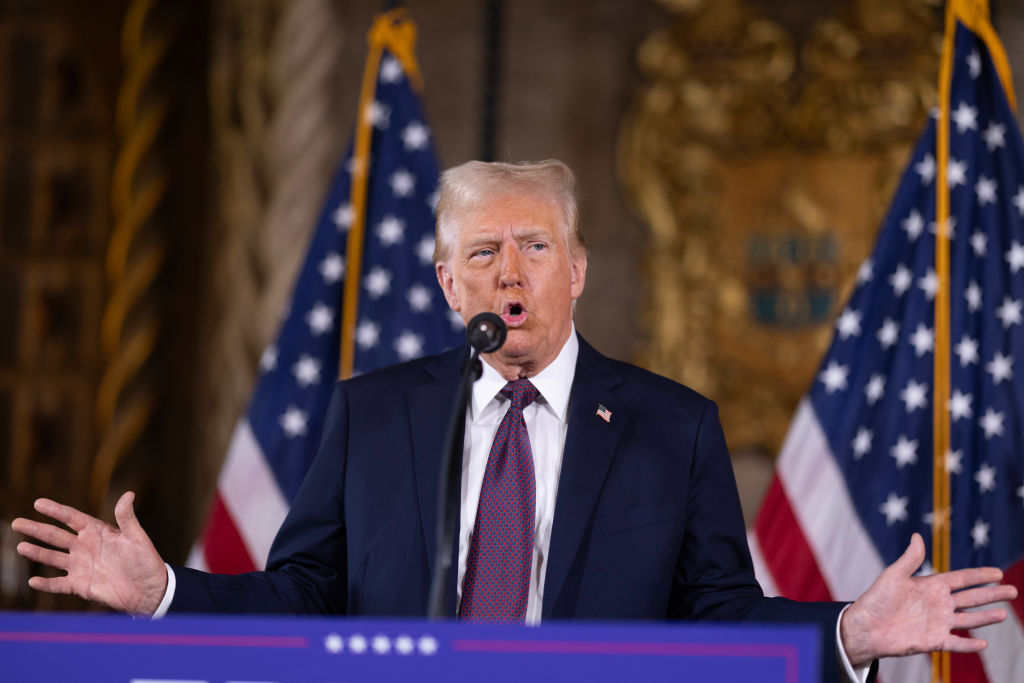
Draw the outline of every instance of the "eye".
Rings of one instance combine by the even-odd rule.
[[[547,249],[547,244],[540,242],[531,243],[527,248],[534,251],[542,251]]]
[[[493,255],[494,251],[489,248],[482,248],[472,253],[472,257],[488,257]]]

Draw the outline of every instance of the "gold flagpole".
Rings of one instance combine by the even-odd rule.
[[[389,50],[401,63],[407,77],[416,88],[422,88],[422,81],[414,53],[416,34],[415,26],[402,8],[378,15],[368,34],[369,50],[364,71],[357,112],[355,142],[351,172],[352,176],[351,199],[353,218],[348,234],[345,277],[343,293],[340,349],[339,378],[345,379],[351,376],[354,362],[354,346],[360,278],[365,230],[367,190],[373,123],[369,114],[375,97],[380,62],[384,49]]]

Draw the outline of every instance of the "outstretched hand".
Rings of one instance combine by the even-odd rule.
[[[875,659],[887,656],[900,656],[934,651],[977,652],[987,647],[984,639],[958,636],[950,632],[954,629],[973,629],[1005,621],[1008,613],[1002,607],[974,611],[963,611],[1017,598],[1017,589],[1010,585],[991,585],[1003,579],[1003,571],[993,567],[966,569],[920,577],[913,576],[925,559],[924,541],[916,532],[903,555],[881,573],[872,585],[844,612],[840,627],[842,644],[853,667],[865,666]]]
[[[115,509],[116,528],[80,511],[44,498],[36,500],[34,506],[37,511],[66,525],[72,531],[53,525],[20,518],[11,522],[14,531],[59,549],[53,550],[28,542],[18,543],[17,552],[27,558],[67,572],[65,576],[50,578],[35,576],[29,579],[29,586],[39,591],[77,595],[85,599],[102,603],[114,609],[135,614],[152,615],[160,604],[167,585],[167,576],[163,561],[136,517],[133,509],[134,493],[126,491],[117,502]]]

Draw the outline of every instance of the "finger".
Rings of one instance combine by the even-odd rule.
[[[36,576],[30,578],[28,582],[29,586],[35,590],[50,593],[69,594],[73,594],[70,582],[66,577],[45,578]]]
[[[70,557],[67,553],[44,548],[27,542],[21,542],[16,547],[16,551],[22,556],[34,561],[39,562],[58,569],[67,571],[70,561]]]
[[[76,509],[45,498],[36,499],[34,506],[37,511],[61,522],[77,532],[86,527],[90,522],[98,520]]]
[[[901,556],[891,565],[889,569],[908,577],[913,575],[921,566],[925,558],[925,548],[923,540],[920,534],[915,532],[912,536],[907,548]]]
[[[975,629],[1005,621],[1007,614],[1006,610],[998,608],[980,611],[960,612],[954,614],[951,623],[953,629]]]
[[[951,634],[944,640],[941,649],[942,651],[957,652],[978,652],[985,649],[988,646],[985,640],[978,638],[970,638],[962,637]]]
[[[948,573],[936,576],[946,583],[950,590],[954,591],[989,583],[997,583],[1003,579],[1003,572],[995,567],[979,567],[953,571]]]
[[[119,499],[115,507],[115,519],[121,531],[127,534],[136,534],[143,530],[134,512],[133,504],[135,495],[132,491],[126,491]]]
[[[64,529],[48,524],[22,518],[17,518],[11,524],[13,530],[17,532],[56,547],[68,549],[75,540],[76,536]]]
[[[997,602],[1013,600],[1017,595],[1017,588],[1011,585],[995,585],[969,589],[957,592],[952,595],[955,608],[960,609],[972,608]]]

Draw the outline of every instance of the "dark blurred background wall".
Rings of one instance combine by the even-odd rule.
[[[140,517],[166,558],[181,562],[200,527],[234,423],[248,401],[262,348],[272,339],[329,179],[350,138],[366,48],[365,34],[383,3],[342,0],[104,0],[0,0],[0,606],[74,606],[80,603],[28,594],[7,521],[31,510],[31,500],[43,494],[109,517],[113,499],[126,488],[137,490]],[[941,9],[934,2],[702,0],[410,0],[406,5],[419,29],[418,54],[425,82],[424,102],[442,167],[481,155],[486,44],[499,36],[493,147],[498,160],[561,158],[578,172],[590,261],[587,290],[578,307],[577,326],[597,348],[692,384],[721,403],[748,515],[755,511],[787,418],[808,382],[854,268],[867,251],[898,171],[934,97]],[[836,300],[819,317],[756,331],[745,306],[742,248],[746,230],[771,210],[804,241],[835,226],[848,248],[818,271]],[[1020,80],[1024,75],[1024,5],[993,2],[995,22]],[[776,263],[760,276],[781,282],[788,271]],[[812,182],[817,170],[836,179],[830,187]]]

